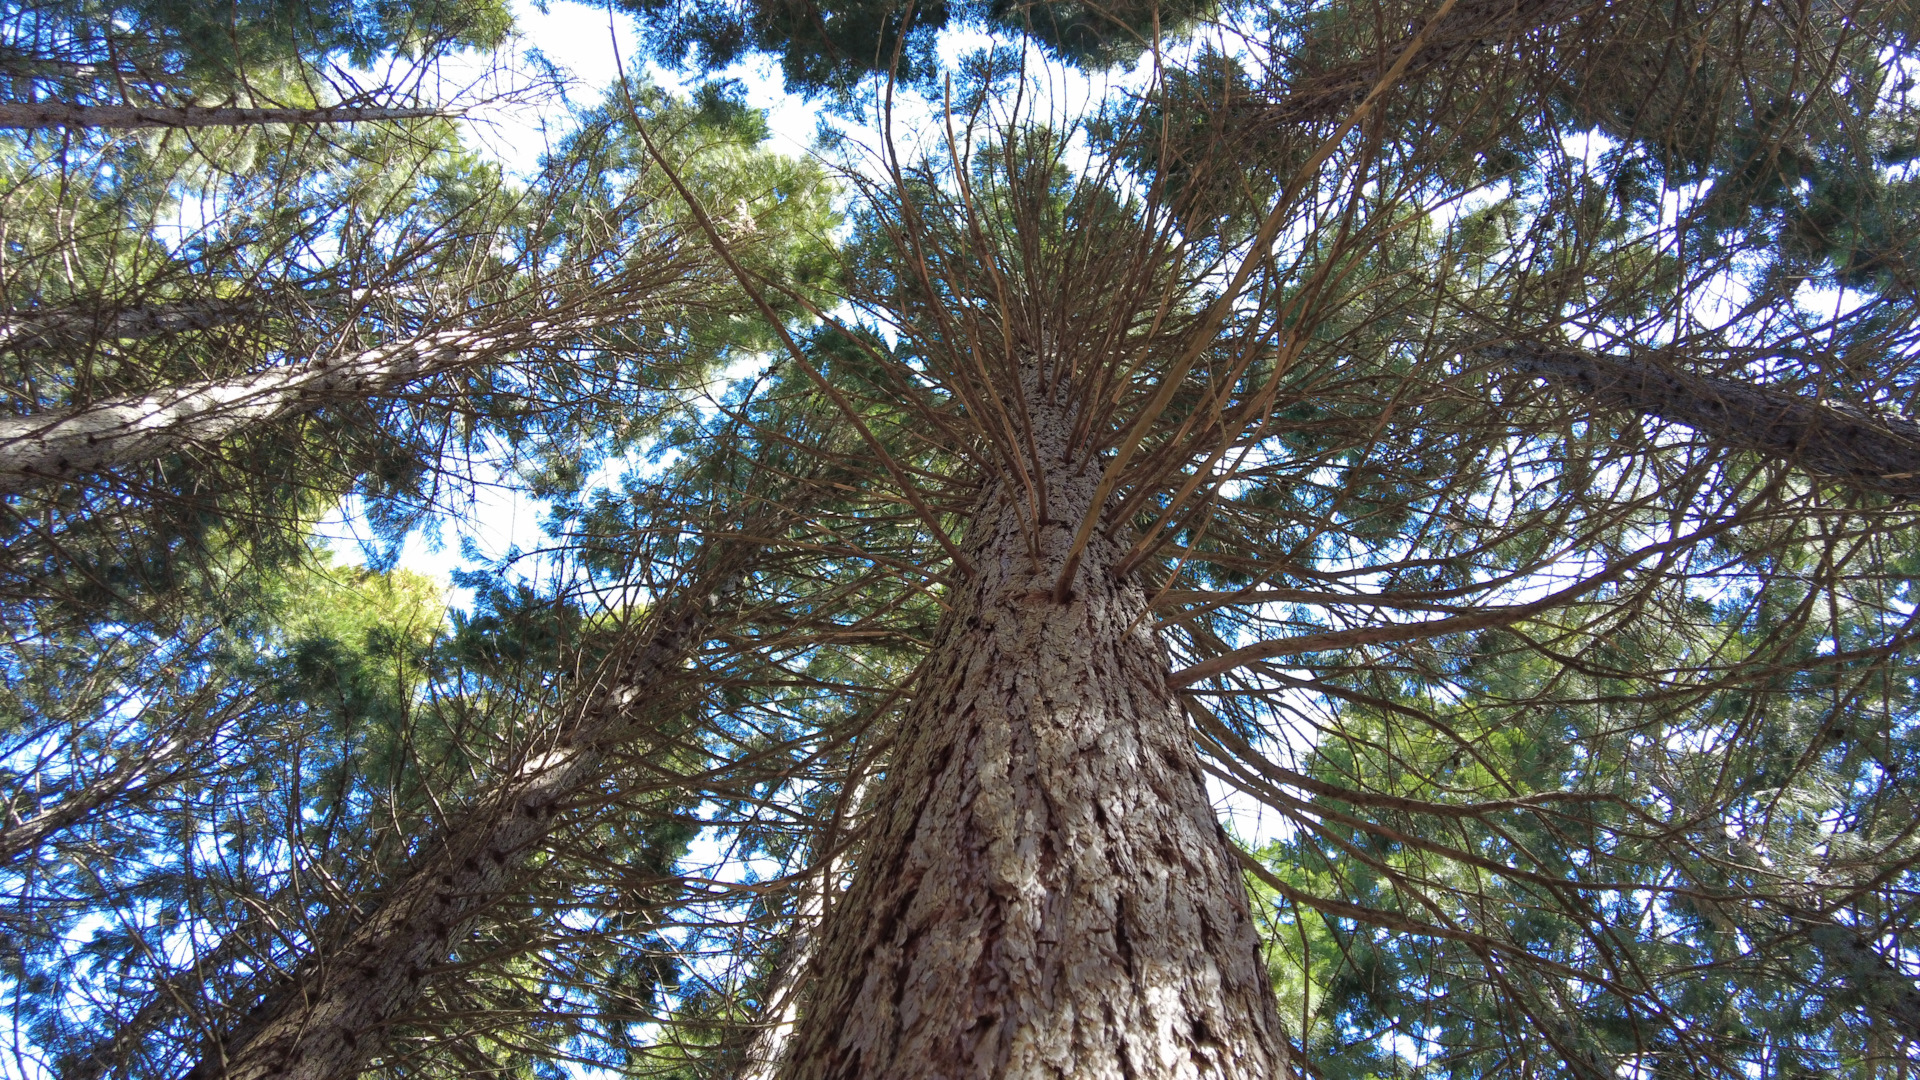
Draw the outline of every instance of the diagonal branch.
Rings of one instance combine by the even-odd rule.
[[[1685,425],[1726,446],[1760,453],[1783,461],[1812,476],[1839,481],[1906,500],[1920,499],[1920,425],[1898,417],[1875,414],[1851,405],[1809,399],[1785,391],[1723,378],[1690,373],[1666,364],[1521,341],[1480,347],[1478,354],[1577,391],[1604,407],[1624,409]]]
[[[71,309],[0,311],[0,349],[44,348],[96,340],[109,341],[141,339],[231,325],[259,312],[259,305],[249,301],[227,300],[207,300],[146,305],[110,311]]]
[[[310,125],[392,121],[454,116],[452,112],[432,107],[383,107],[337,106],[305,108],[93,105],[77,105],[54,102],[0,103],[0,129],[185,129],[273,124]]]
[[[196,445],[208,445],[273,420],[311,411],[341,400],[386,392],[434,374],[551,340],[557,332],[580,329],[581,324],[534,321],[514,329],[462,329],[437,332],[341,358],[322,357],[232,379],[193,382],[144,395],[112,398],[42,415],[0,418],[0,495],[17,493],[70,480],[87,473],[149,460]]]

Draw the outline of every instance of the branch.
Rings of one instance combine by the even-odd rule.
[[[1407,624],[1391,624],[1266,640],[1222,655],[1172,674],[1169,686],[1180,687],[1256,662],[1277,657],[1335,650],[1375,644],[1391,644],[1508,625],[1571,602],[1622,577],[1645,561],[1696,544],[1729,528],[1735,519],[1721,521],[1689,534],[1644,547],[1605,570],[1531,603],[1493,608],[1474,614]]]
[[[1182,703],[1198,727],[1224,749],[1232,759],[1251,768],[1274,784],[1296,788],[1318,796],[1353,805],[1386,809],[1413,816],[1424,815],[1452,819],[1481,818],[1494,813],[1513,811],[1550,812],[1562,804],[1602,803],[1622,804],[1629,810],[1635,809],[1612,794],[1551,791],[1520,797],[1463,804],[1447,804],[1378,792],[1365,792],[1337,785],[1274,763],[1227,727],[1209,708],[1189,695],[1182,695]]]
[[[1392,912],[1310,894],[1281,880],[1257,858],[1237,844],[1231,844],[1230,849],[1245,870],[1283,899],[1332,917],[1349,919],[1403,934],[1462,942],[1470,948],[1503,955],[1522,964],[1544,970],[1560,977],[1602,986],[1626,998],[1631,994],[1611,980],[1538,956],[1527,950],[1485,935],[1435,924]]]
[[[1596,5],[1587,0],[1469,0],[1430,26],[1424,41],[1407,63],[1403,80],[1425,75],[1486,45],[1497,44],[1534,29],[1563,20]],[[1294,124],[1324,119],[1360,102],[1378,81],[1386,63],[1370,59],[1340,66],[1302,80],[1259,109],[1261,124]],[[1380,49],[1381,58],[1392,56],[1405,48],[1405,42]]]
[[[50,102],[0,103],[0,128],[23,129],[181,129],[282,124],[306,125],[390,121],[454,116],[449,112],[433,107],[364,107],[336,106],[309,108],[83,105]]]
[[[132,340],[229,325],[259,311],[254,303],[232,300],[212,300],[150,305],[113,311],[61,309],[43,310],[17,310],[0,312],[0,349],[52,346],[96,340]]]
[[[1783,461],[1812,476],[1839,481],[1906,500],[1920,499],[1920,425],[1898,417],[1879,415],[1851,405],[1813,400],[1780,390],[1717,377],[1692,374],[1663,364],[1525,342],[1480,347],[1476,353],[1581,392],[1603,406],[1630,410],[1685,425],[1728,447],[1754,451]]]
[[[323,357],[233,379],[189,383],[141,396],[106,399],[52,414],[0,418],[0,495],[19,493],[39,486],[69,481],[85,473],[145,461],[195,445],[208,445],[272,420],[311,411],[338,400],[386,392],[442,371],[549,340],[559,331],[580,329],[582,324],[535,321],[510,331],[465,329],[436,332],[343,358]]]

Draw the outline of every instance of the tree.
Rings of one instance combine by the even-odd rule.
[[[1602,602],[1597,626],[1644,611],[1661,583],[1720,577],[1765,594],[1791,590],[1760,555],[1738,554],[1723,572],[1701,564],[1729,532],[1805,514],[1811,491],[1720,463],[1729,450],[1758,450],[1814,476],[1899,477],[1838,462],[1811,423],[1760,437],[1818,406],[1771,387],[1679,381],[1771,403],[1744,428],[1610,385],[1599,402],[1690,425],[1711,452],[1690,462],[1665,438],[1617,455],[1606,442],[1562,442],[1499,417],[1489,365],[1446,360],[1504,322],[1533,334],[1610,333],[1702,317],[1690,296],[1763,242],[1750,216],[1660,223],[1657,188],[1619,190],[1641,174],[1713,168],[1722,143],[1710,134],[1678,161],[1624,154],[1592,171],[1553,145],[1555,111],[1471,127],[1484,99],[1435,83],[1395,92],[1408,71],[1482,59],[1465,46],[1435,53],[1455,14],[1444,8],[1383,49],[1372,86],[1315,133],[1251,129],[1233,148],[1272,170],[1209,192],[1218,146],[1170,155],[1161,125],[1114,117],[1110,136],[1144,176],[1131,203],[1093,179],[1068,180],[1060,145],[1012,120],[951,135],[946,154],[872,194],[876,227],[856,281],[892,285],[859,294],[904,344],[871,354],[867,396],[842,408],[909,408],[920,456],[875,448],[875,458],[932,530],[956,522],[953,593],[884,784],[862,864],[815,957],[817,984],[785,1075],[827,1076],[1064,1071],[1208,1072],[1233,1039],[1262,1040],[1257,1003],[1220,1034],[1212,1001],[1184,999],[1179,963],[1203,952],[1190,946],[1130,966],[1118,941],[1179,939],[1105,893],[1152,905],[1166,897],[1150,859],[1092,872],[1107,837],[1079,823],[1182,802],[1151,768],[1094,785],[1111,803],[1075,795],[1072,777],[1148,738],[1149,720],[1081,732],[1054,717],[1110,714],[1104,694],[1154,702],[1156,678],[1210,697],[1268,702],[1247,727],[1270,732],[1288,697],[1353,694],[1311,658],[1306,679],[1270,667],[1272,660],[1448,640]],[[1167,594],[1186,670],[1146,675],[1151,662],[1092,661],[1145,617],[1079,576],[1091,561],[1102,584],[1139,575]],[[1619,86],[1583,87],[1596,74],[1510,67],[1503,90],[1590,102]],[[1442,618],[1342,626],[1274,611],[1275,603],[1442,612]],[[1748,76],[1799,71],[1817,50],[1801,27],[1783,41],[1759,30]],[[1139,1024],[1124,979],[1101,980],[1104,966],[1156,974],[1172,1021]],[[1822,25],[1829,61],[1875,65],[1852,13]],[[1806,331],[1771,334],[1740,326],[1739,356],[1805,356]],[[1446,229],[1432,212],[1493,180],[1513,194]],[[1850,433],[1895,461],[1907,438],[1897,421]],[[1629,1016],[1661,1006],[1621,978],[1601,977]],[[1872,651],[1900,647],[1905,622],[1896,606],[1877,618]],[[1863,320],[1889,346],[1906,322],[1892,299]],[[1548,1044],[1576,1071],[1612,1071],[1551,1029]],[[1600,50],[1609,30],[1646,25],[1629,12],[1569,34]],[[1793,299],[1756,271],[1747,315]],[[1665,235],[1711,240],[1706,260],[1674,263]],[[1115,831],[1165,852],[1191,850],[1136,821]],[[1885,563],[1863,551],[1839,556],[1836,582]],[[1679,273],[1680,299],[1650,305],[1644,288]],[[1182,885],[1205,896],[1208,860],[1189,856]],[[1449,921],[1437,911],[1415,921],[1358,909],[1403,931]],[[1846,251],[1786,248],[1784,258],[1849,260]],[[1364,575],[1384,594],[1379,602],[1337,586]],[[1110,602],[1123,611],[1104,632],[1083,620]],[[1186,926],[1209,926],[1205,900],[1186,899]],[[1356,915],[1354,904],[1296,893],[1289,898]],[[1520,19],[1507,26],[1558,37],[1563,26]],[[1466,352],[1512,366],[1510,347]],[[1870,862],[1905,866],[1900,842]],[[1481,162],[1498,148],[1511,155],[1491,176]],[[961,107],[991,112],[993,99],[961,95]],[[1543,1007],[1507,997],[1547,1026]]]
[[[10,269],[7,561],[10,784],[9,953],[19,1025],[46,1054],[36,1065],[75,1077],[154,1067],[209,1037],[216,1067],[248,1011],[300,992],[365,898],[425,850],[445,808],[484,818],[489,787],[459,772],[496,764],[511,776],[549,712],[512,715],[560,673],[514,669],[490,692],[486,662],[440,644],[431,622],[398,651],[386,688],[354,657],[363,627],[288,638],[269,629],[285,608],[256,598],[317,558],[304,547],[311,520],[351,489],[418,513],[460,454],[545,469],[558,490],[674,412],[672,393],[756,341],[730,326],[730,285],[681,233],[616,118],[589,122],[531,183],[514,182],[460,148],[445,110],[327,104],[323,64],[345,49],[356,66],[475,40],[420,38],[419,10],[340,11],[315,41],[298,40],[308,7],[238,11],[223,37],[195,11],[115,10],[98,40],[92,10],[37,13],[68,97],[139,88],[139,103],[59,105],[91,122],[115,109],[215,122],[208,136],[129,138],[89,131],[19,139]],[[692,104],[648,93],[640,105],[685,177],[738,211],[742,242],[798,285],[818,276],[822,249],[810,233],[831,217],[813,170],[754,150],[765,126],[717,95]],[[613,829],[612,850],[669,864],[685,830],[668,819],[674,798],[634,793],[648,820]],[[293,65],[317,108],[173,106],[227,84],[256,96]],[[642,904],[630,933],[573,943],[600,958],[648,935]],[[629,1009],[647,1003],[645,959],[629,964],[636,985],[603,992]],[[390,126],[317,135],[312,123],[388,121]],[[123,66],[80,71],[72,57],[91,48]],[[525,972],[502,978],[505,999],[524,1002]],[[660,879],[623,886],[636,898],[666,887]],[[590,662],[569,649],[546,649],[543,660]],[[462,937],[485,934],[469,917],[448,928]],[[206,828],[227,838],[211,850],[195,846]],[[39,1000],[48,984],[72,989],[67,1000]],[[406,1024],[399,1006],[377,1019]]]
[[[553,588],[527,591],[508,668],[454,648],[435,678],[395,692],[448,733],[382,778],[344,781],[339,820],[381,844],[327,846],[328,888],[294,883],[278,840],[248,843],[231,889],[186,866],[181,889],[253,901],[222,924],[258,946],[175,945],[213,970],[195,1048],[208,1074],[488,1071],[582,1060],[643,1074],[720,1075],[777,1059],[781,1077],[1275,1074],[1884,1075],[1913,1055],[1911,713],[1912,201],[1907,6],[1380,3],[1167,12],[1055,4],[959,9],[749,6],[705,22],[647,5],[666,52],[710,61],[761,48],[853,111],[881,69],[873,116],[901,118],[945,18],[1003,28],[926,101],[930,138],[884,141],[870,169],[848,168],[853,227],[832,294],[759,245],[637,87],[609,105],[605,160],[644,170],[741,312],[713,333],[779,354],[763,375],[694,407],[662,407],[651,479],[593,498],[555,483]],[[544,826],[518,828],[496,871],[442,863],[441,850],[486,850],[545,758],[602,715],[595,678],[645,669],[685,705],[650,714]],[[1132,81],[1077,121],[1039,97],[1053,64],[1144,57]],[[571,905],[619,876],[583,836],[651,830],[647,895]],[[1282,815],[1286,828],[1250,853],[1214,819],[1209,772]],[[723,612],[669,585],[715,544],[750,552]],[[624,666],[640,611],[701,661]],[[723,874],[693,870],[693,826],[733,846]],[[348,745],[321,719],[284,768]],[[581,424],[579,442],[622,447],[617,426]],[[282,795],[290,823],[322,805]]]

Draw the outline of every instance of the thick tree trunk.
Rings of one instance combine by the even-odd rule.
[[[1282,1076],[1286,1046],[1237,865],[1208,802],[1193,742],[1167,683],[1168,659],[1152,632],[1143,590],[1108,573],[1123,549],[1096,534],[1062,604],[1050,596],[1097,481],[1097,466],[1067,447],[1068,418],[1046,401],[1026,402],[1046,510],[1037,524],[1026,487],[1009,479],[986,493],[965,544],[977,574],[954,592],[882,788],[853,885],[829,915],[813,968],[810,998],[782,1075],[790,1080],[1073,1077],[1077,1079]]]
[[[561,804],[600,778],[607,749],[635,736],[635,722],[660,704],[660,686],[703,636],[715,610],[740,582],[742,551],[734,551],[734,569],[709,578],[720,583],[693,590],[663,614],[652,635],[607,684],[575,709],[574,718],[544,752],[533,757],[460,825],[422,849],[437,852],[399,883],[340,945],[317,955],[263,1002],[239,1027],[214,1044],[183,1080],[351,1080],[383,1049],[387,1025],[417,1002],[430,978],[481,913],[501,899],[523,857],[559,824]]]
[[[830,903],[838,867],[828,866],[817,881],[809,883],[805,896],[794,915],[794,928],[764,996],[766,1003],[759,1018],[759,1027],[746,1048],[736,1080],[775,1080],[789,1050],[798,1018],[806,974],[811,965],[820,924]]]
[[[45,415],[0,418],[0,495],[71,480],[86,473],[137,463],[195,446],[210,445],[255,426],[345,399],[391,391],[405,384],[463,364],[494,358],[569,328],[537,323],[513,330],[456,330],[439,332],[343,358],[328,357],[283,366],[231,380],[190,383],[143,396],[109,399]]]
[[[1726,446],[1774,456],[1814,476],[1840,481],[1904,499],[1920,498],[1920,425],[1898,417],[1874,414],[1846,405],[1806,399],[1787,392],[1606,355],[1521,342],[1480,348],[1479,353],[1583,393],[1603,406],[1626,409],[1688,426]]]
[[[359,107],[343,106],[302,108],[76,105],[53,102],[0,103],[0,128],[32,129],[53,127],[131,129],[233,127],[267,124],[313,125],[414,119],[450,115],[432,107]]]

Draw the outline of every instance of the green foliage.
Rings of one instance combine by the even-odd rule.
[[[1913,768],[1912,654],[1842,664],[1823,662],[1820,643],[1803,637],[1796,657],[1725,690],[1643,673],[1699,673],[1771,636],[1745,603],[1714,606],[1677,600],[1670,610],[1646,612],[1612,634],[1568,633],[1588,616],[1570,610],[1567,623],[1485,635],[1443,669],[1407,679],[1355,678],[1309,757],[1308,773],[1325,788],[1287,804],[1288,832],[1261,855],[1289,896],[1255,883],[1269,910],[1270,962],[1290,1025],[1325,1075],[1483,1075],[1529,1061],[1535,1070],[1577,1076],[1629,1066],[1673,1076],[1798,1067],[1838,1076],[1877,1075],[1912,1031],[1893,1002],[1912,985],[1876,943],[1907,920],[1903,890],[1865,890],[1831,908],[1790,889],[1866,877],[1910,860],[1905,824],[1881,815],[1888,779]],[[1553,664],[1521,644],[1547,636],[1576,651]],[[1362,919],[1314,903],[1320,896],[1360,905]],[[1447,816],[1416,810],[1426,805],[1457,808]]]
[[[281,65],[326,63],[336,57],[361,68],[392,54],[421,56],[453,49],[498,47],[512,25],[507,5],[490,0],[434,0],[418,4],[359,2],[296,3],[269,0],[213,6],[178,0],[138,0],[106,4],[93,0],[34,0],[9,7],[14,32],[0,56],[0,65],[17,80],[38,78],[59,86],[72,65],[98,61],[125,70],[138,81],[193,87],[199,94],[217,96],[247,87],[253,74]]]
[[[849,95],[863,78],[877,74],[908,86],[933,87],[942,73],[935,50],[937,35],[949,28],[982,28],[1025,35],[1049,54],[1064,61],[1093,68],[1132,60],[1151,48],[1157,34],[1175,34],[1210,11],[1212,4],[1139,2],[1095,4],[1074,0],[926,0],[840,0],[826,5],[785,0],[693,5],[671,0],[620,0],[620,7],[637,15],[649,31],[653,50],[663,63],[711,72],[723,69],[752,53],[776,56],[787,87],[801,93]]]

